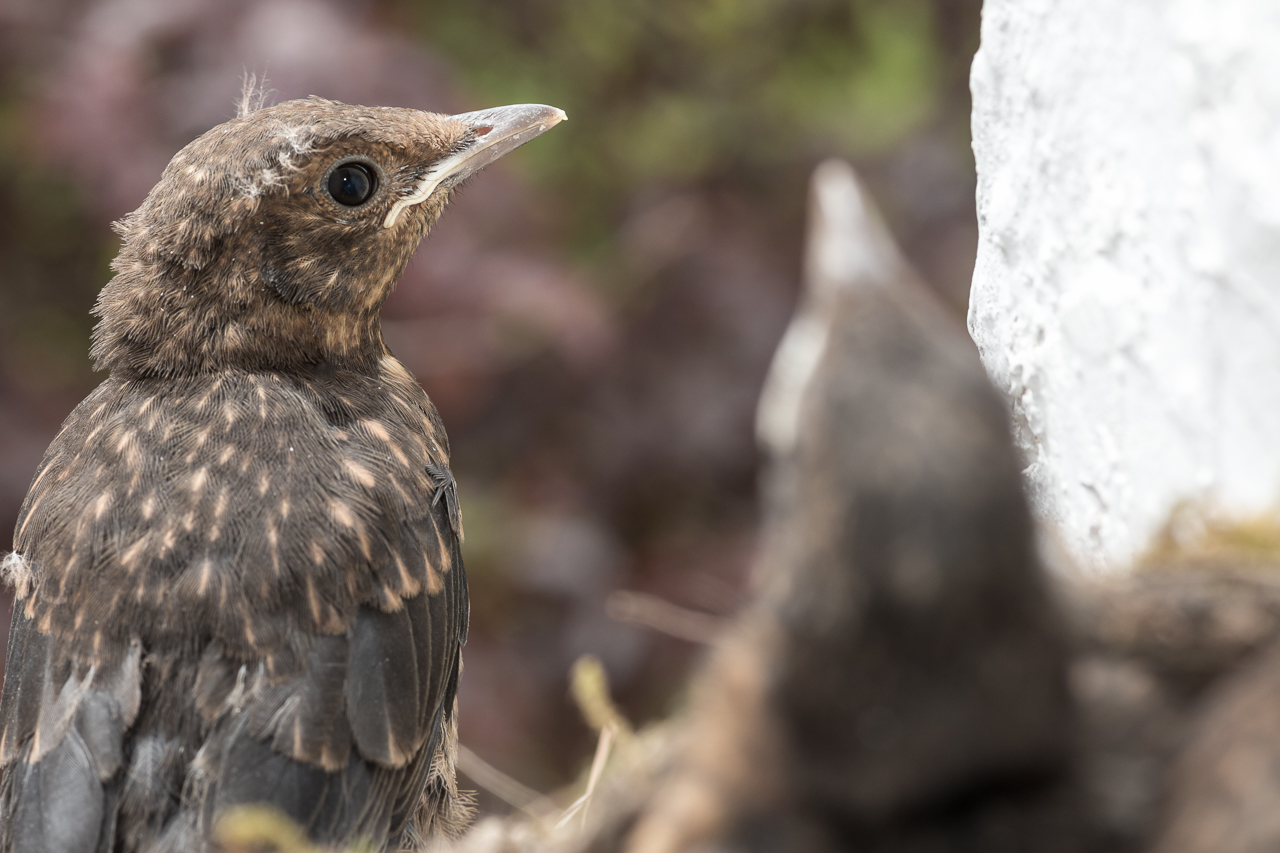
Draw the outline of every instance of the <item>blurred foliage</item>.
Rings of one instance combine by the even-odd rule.
[[[101,284],[111,275],[107,265],[117,245],[111,235],[93,225],[74,184],[49,166],[31,149],[33,142],[27,130],[27,118],[12,78],[6,80],[10,85],[0,89],[0,162],[11,165],[4,171],[4,205],[0,206],[0,263],[3,267],[3,284],[0,288],[0,362],[4,379],[28,394],[83,388],[93,377],[83,349],[94,319],[85,312]]]
[[[1184,566],[1189,563],[1221,565],[1225,568],[1238,568],[1241,564],[1273,567],[1280,564],[1280,509],[1244,518],[1236,517],[1206,506],[1184,502],[1175,506],[1148,550],[1139,561],[1142,568],[1155,569]]]
[[[625,0],[604,3],[576,0],[434,0],[410,6],[421,38],[452,57],[477,103],[548,102],[566,109],[571,121],[526,154],[525,161],[539,180],[554,185],[571,212],[573,245],[588,255],[610,247],[619,204],[646,186],[712,180],[802,187],[809,162],[820,155],[866,156],[883,153],[932,116],[942,87],[935,5],[924,0]]]
[[[585,654],[575,662],[570,675],[571,692],[584,718],[594,730],[599,731],[610,728],[623,735],[631,735],[631,726],[611,699],[608,677],[603,665],[597,657]]]
[[[281,853],[319,853],[320,849],[311,843],[302,828],[282,812],[272,807],[260,806],[241,806],[229,810],[220,818],[212,833],[219,850],[229,853],[265,853],[272,850]]]

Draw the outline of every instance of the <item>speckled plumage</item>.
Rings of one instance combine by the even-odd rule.
[[[437,167],[493,130],[475,120],[400,109],[355,107],[313,98],[249,112],[206,133],[177,154],[142,207],[118,226],[125,243],[99,300],[93,355],[111,376],[70,415],[40,466],[19,518],[14,554],[3,564],[17,597],[0,716],[0,851],[146,851],[203,849],[220,813],[231,805],[263,801],[281,807],[321,842],[371,841],[377,847],[405,848],[466,818],[454,779],[456,690],[469,607],[459,542],[461,530],[445,432],[431,401],[383,345],[378,317],[382,302],[447,199],[452,181],[384,226],[387,212]],[[324,192],[329,168],[350,156],[374,165],[378,189],[365,204],[346,208]]]

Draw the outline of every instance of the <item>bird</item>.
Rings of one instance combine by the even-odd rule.
[[[905,259],[861,179],[849,163],[831,158],[813,172],[802,297],[773,359],[758,407],[757,434],[765,460],[761,482],[761,529],[752,600],[718,638],[697,681],[671,756],[649,780],[626,779],[600,826],[626,836],[616,848],[627,853],[682,853],[707,850],[760,851],[1079,851],[1099,849],[1074,766],[1067,638],[1040,560],[1005,407],[960,327]]]
[[[282,811],[316,842],[411,850],[465,822],[470,810],[456,783],[457,690],[470,610],[460,544],[464,533],[446,433],[434,404],[383,342],[379,317],[383,302],[461,180],[566,118],[559,108],[527,104],[449,115],[403,108],[356,106],[312,96],[268,106],[251,103],[177,152],[141,206],[116,224],[122,246],[97,303],[91,356],[108,376],[67,418],[33,477],[2,572],[16,595],[0,711],[0,852],[92,853],[208,850],[220,818],[241,806],[260,805]]]

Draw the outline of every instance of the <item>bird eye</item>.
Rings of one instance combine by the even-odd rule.
[[[373,194],[377,186],[377,180],[374,172],[369,166],[355,162],[340,165],[332,170],[328,179],[327,189],[330,196],[337,202],[345,206],[357,206],[367,201]]]

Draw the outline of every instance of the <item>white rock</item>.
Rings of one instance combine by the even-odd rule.
[[[1271,509],[1280,497],[1280,3],[1270,0],[986,0],[981,45],[972,69],[973,129],[981,236],[969,310],[969,327],[989,374],[1010,399],[1033,505],[1083,566],[1120,569],[1144,549],[1177,502],[1186,501],[1235,515]]]

